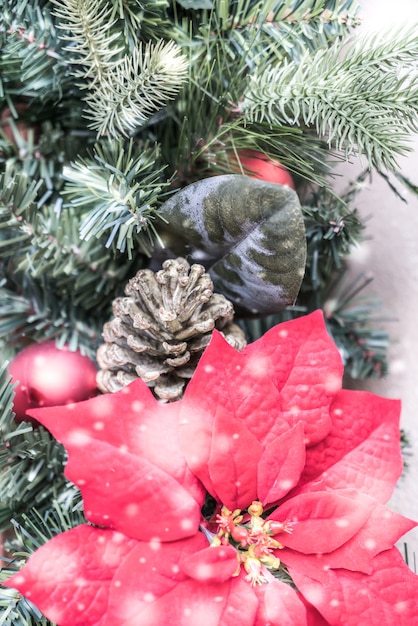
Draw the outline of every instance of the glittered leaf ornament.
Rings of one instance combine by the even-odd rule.
[[[160,255],[186,256],[193,261],[204,265],[212,278],[216,291],[225,295],[233,304],[236,310],[257,315],[277,312],[294,303],[299,291],[304,274],[306,258],[306,237],[302,212],[297,194],[286,185],[275,184],[240,175],[224,175],[208,178],[194,183],[179,191],[163,204],[159,212],[163,222],[160,229],[166,247]]]
[[[385,507],[402,470],[399,440],[399,403],[367,393],[341,390],[342,367],[338,352],[326,331],[322,315],[318,312],[271,329],[264,337],[237,353],[217,332],[203,356],[181,402],[159,404],[140,380],[120,392],[104,397],[74,405],[33,411],[35,417],[66,445],[69,455],[66,475],[81,488],[87,517],[94,526],[82,525],[55,537],[37,550],[22,569],[5,584],[18,589],[58,626],[159,626],[166,623],[177,626],[353,626],[364,623],[374,626],[395,622],[399,626],[418,626],[418,578],[406,565],[394,545],[415,523]]]

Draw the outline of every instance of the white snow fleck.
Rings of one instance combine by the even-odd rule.
[[[155,595],[150,592],[146,592],[143,598],[145,602],[150,602],[148,603],[155,601]]]
[[[140,412],[143,410],[144,406],[142,402],[138,400],[134,400],[131,405],[132,410],[135,412]]]
[[[340,518],[335,521],[335,523],[336,525],[341,528],[345,528],[349,526],[349,520],[348,520],[344,518]]]
[[[328,393],[335,393],[339,391],[341,387],[341,377],[332,373],[327,376],[327,377],[325,381],[325,388]]]
[[[76,429],[71,431],[69,435],[68,442],[69,445],[80,446],[84,446],[89,445],[91,441],[91,437],[88,431],[83,429]]]
[[[161,548],[161,541],[158,537],[154,537],[156,538],[152,538],[149,542],[149,545],[152,550],[157,551]]]
[[[17,586],[23,585],[24,584],[26,580],[24,575],[21,574],[16,576],[14,582],[15,582]]]
[[[368,538],[364,543],[365,548],[369,550],[373,550],[376,547],[377,543],[375,539],[371,538]]]
[[[93,429],[97,431],[103,431],[105,427],[105,425],[103,421],[95,421],[93,424]]]
[[[129,517],[135,517],[138,515],[139,509],[139,505],[134,503],[131,503],[125,507],[125,514]]]
[[[186,530],[184,531],[192,530],[194,526],[194,525],[193,521],[187,518],[185,518],[181,520],[180,525],[181,529]]]
[[[254,355],[247,361],[247,368],[251,371],[251,375],[257,377],[264,378],[266,374],[270,369],[270,362],[269,358],[259,355]]]

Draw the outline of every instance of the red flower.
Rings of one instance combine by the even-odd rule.
[[[399,442],[399,403],[367,393],[341,390],[342,367],[338,352],[327,333],[320,312],[278,326],[238,354],[216,332],[180,402],[167,405],[158,404],[140,380],[118,393],[70,406],[35,410],[32,414],[65,445],[70,456],[65,473],[82,490],[87,520],[101,528],[83,525],[55,537],[36,552],[25,567],[7,582],[32,600],[44,614],[61,626],[160,626],[166,622],[176,626],[338,626],[379,625],[396,621],[399,626],[418,626],[418,578],[407,568],[393,544],[415,524],[385,507],[402,469]],[[205,490],[212,496],[214,507],[209,519],[200,519]]]

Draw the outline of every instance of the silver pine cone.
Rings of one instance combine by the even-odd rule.
[[[189,265],[184,258],[164,261],[162,270],[155,272],[148,269],[141,270],[128,283],[125,288],[126,297],[116,298],[113,303],[114,318],[103,326],[104,343],[98,348],[97,359],[100,368],[97,378],[98,387],[103,392],[116,392],[139,377],[151,388],[158,399],[164,401],[174,401],[181,398],[186,383],[191,377],[204,350],[209,342],[214,328],[221,331],[230,345],[239,350],[246,345],[244,333],[233,321],[234,312],[232,304],[221,294],[213,293],[213,284],[204,267],[198,264]]]

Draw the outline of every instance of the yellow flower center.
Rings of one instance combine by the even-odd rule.
[[[224,545],[230,543],[237,549],[238,559],[238,565],[236,575],[238,575],[242,565],[247,573],[245,579],[253,585],[260,584],[268,582],[268,571],[272,572],[280,570],[282,566],[280,559],[276,556],[275,551],[284,547],[274,536],[283,532],[292,533],[292,524],[286,521],[282,523],[271,520],[263,520],[263,508],[260,502],[254,501],[245,513],[238,509],[231,512],[227,507],[223,506],[220,514],[215,517],[219,529],[212,541],[212,545]]]

